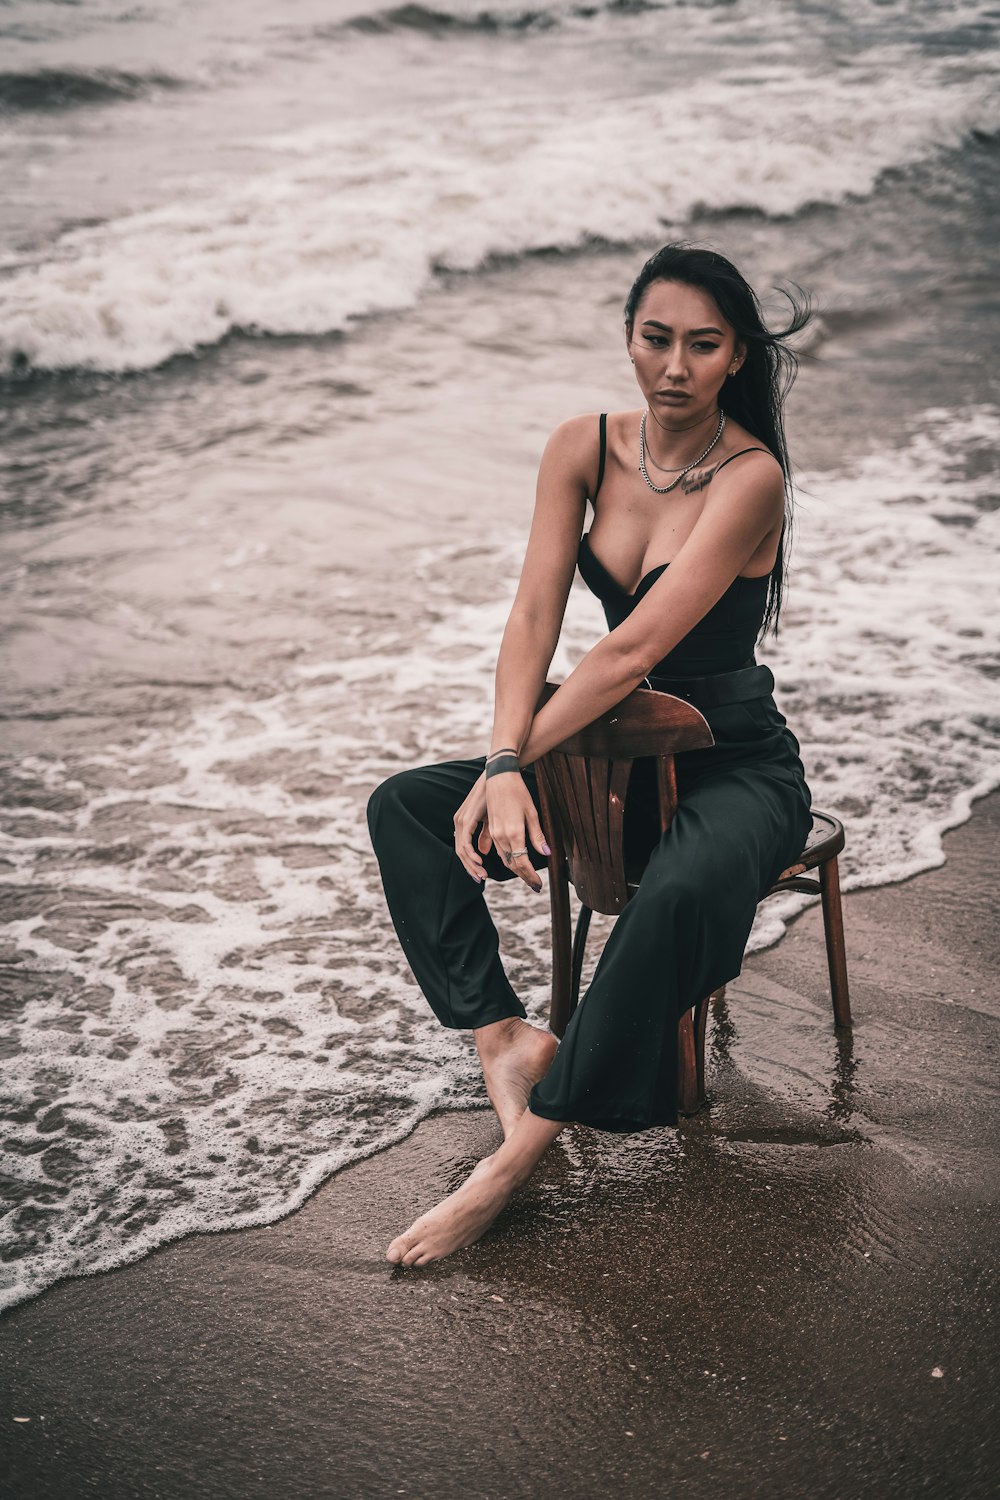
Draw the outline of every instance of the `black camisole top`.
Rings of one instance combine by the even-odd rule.
[[[693,628],[649,674],[650,678],[702,676],[732,671],[754,663],[754,650],[764,617],[770,575],[753,578],[737,576],[725,592]],[[622,623],[670,564],[662,564],[645,573],[632,594],[625,592],[589,547],[589,533],[584,534],[579,545],[578,568],[582,579],[602,603],[610,631]],[[592,505],[603,481],[606,453],[606,414],[601,415],[600,465]],[[747,451],[769,451],[763,448],[747,448],[729,456],[715,472]]]

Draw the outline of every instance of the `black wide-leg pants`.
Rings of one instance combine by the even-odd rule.
[[[810,800],[795,740],[770,697],[708,711],[716,746],[677,756],[679,805],[669,831],[657,836],[655,762],[636,762],[627,800],[626,838],[651,850],[638,891],[614,924],[593,978],[569,1024],[547,1077],[531,1092],[530,1109],[539,1116],[624,1132],[675,1123],[677,1116],[677,1025],[680,1014],[739,972],[757,904],[779,875],[800,853],[811,825]],[[483,887],[468,874],[454,851],[454,815],[483,769],[483,758],[442,763],[397,773],[376,789],[369,802],[369,824],[393,924],[417,981],[443,1026],[470,1029],[527,1013],[507,980]],[[515,879],[493,848],[483,861],[493,879]],[[530,767],[524,778],[537,805],[537,789]],[[541,869],[547,861],[531,850],[532,863]]]

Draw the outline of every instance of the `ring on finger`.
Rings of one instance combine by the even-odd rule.
[[[511,866],[516,859],[526,856],[528,852],[527,847],[520,850],[510,850],[506,852],[505,857],[508,866]]]

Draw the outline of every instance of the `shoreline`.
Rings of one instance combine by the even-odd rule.
[[[131,1258],[85,1271],[67,1273],[7,1304],[0,1301],[0,1325],[6,1316],[67,1282],[82,1281],[111,1274],[138,1264],[150,1256],[199,1235],[221,1235],[268,1229],[297,1213],[339,1175],[401,1145],[427,1121],[451,1114],[460,1115],[479,1112],[480,1105],[434,1107],[389,1139],[365,1148],[361,1154],[342,1164],[331,1167],[321,1166],[309,1174],[310,1183],[301,1185],[291,1202],[278,1208],[248,1215],[246,1219],[199,1229],[185,1229],[135,1253]],[[942,824],[930,825],[923,831],[941,840],[941,859],[891,879],[870,885],[841,874],[842,896],[857,891],[885,890],[901,886],[941,868],[948,862],[943,839],[972,820],[980,803],[1000,792],[1000,775],[956,797],[956,803],[964,804],[967,811]],[[781,917],[782,928],[773,938],[764,932],[756,946],[751,933],[745,959],[780,950],[806,912],[820,909],[816,898],[784,898],[792,903],[810,901],[811,905],[793,905],[790,915]],[[597,915],[594,929],[595,951],[600,949],[603,918]],[[539,1023],[547,1017],[528,1016]],[[484,1098],[481,1110],[489,1110]],[[462,753],[474,754],[473,747]]]
[[[987,1496],[1000,1456],[990,1397],[1000,1371],[985,1315],[1000,1271],[993,1211],[1000,1128],[993,1060],[1000,1044],[1000,1009],[994,991],[1000,935],[991,921],[989,880],[1000,823],[1000,795],[992,794],[946,837],[947,862],[916,879],[847,893],[845,911],[855,1028],[841,1039],[831,1029],[820,916],[815,907],[796,918],[779,945],[752,955],[709,1028],[709,1110],[680,1128],[617,1139],[575,1127],[480,1245],[419,1273],[395,1271],[382,1260],[386,1241],[497,1144],[499,1133],[488,1111],[436,1112],[399,1143],[340,1171],[270,1227],[188,1235],[119,1270],[65,1280],[0,1317],[0,1346],[8,1379],[6,1454],[11,1494],[133,1496],[367,1495],[532,1496],[557,1483],[573,1494],[759,1495]]]

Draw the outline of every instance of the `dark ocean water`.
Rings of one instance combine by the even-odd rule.
[[[483,1102],[465,1042],[434,1026],[399,954],[382,903],[363,818],[366,793],[393,768],[482,747],[490,725],[492,665],[517,573],[544,436],[568,414],[636,404],[621,341],[621,302],[642,256],[675,233],[711,243],[740,262],[780,318],[779,282],[807,286],[820,308],[789,411],[800,498],[792,580],[782,637],[767,649],[817,797],[849,822],[848,881],[890,882],[941,860],[940,837],[998,777],[997,470],[998,11],[983,4],[647,4],[369,8],[350,4],[81,4],[0,5],[2,485],[2,1008],[0,1302],[10,1305],[66,1274],[115,1266],[189,1230],[266,1222],[291,1208],[336,1168],[401,1137],[432,1108]],[[494,894],[511,974],[535,1014],[546,1004],[547,911],[506,890]],[[566,670],[604,627],[594,600],[574,590],[555,672]],[[786,1061],[777,1037],[771,1057],[745,1060],[775,1087]],[[770,904],[753,942],[774,941],[791,909]]]

